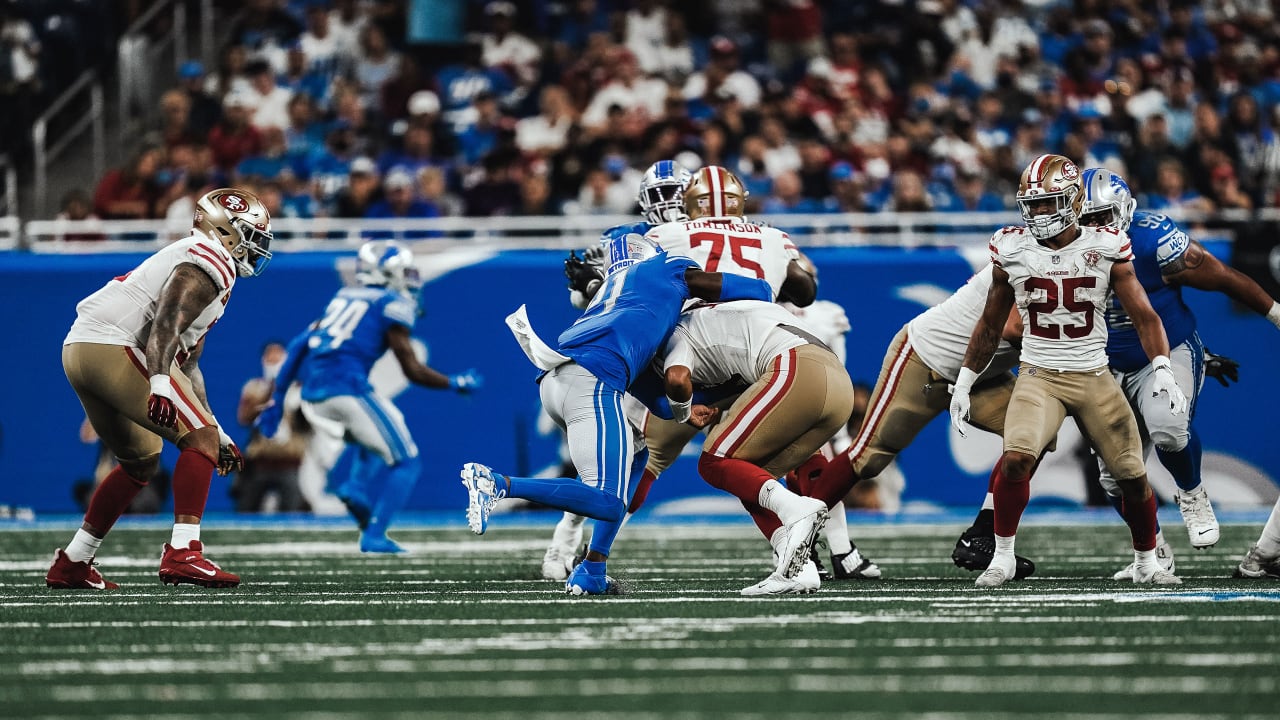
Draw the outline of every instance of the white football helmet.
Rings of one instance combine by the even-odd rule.
[[[194,229],[219,242],[229,251],[235,261],[238,275],[244,277],[260,275],[265,269],[272,256],[269,248],[272,238],[269,213],[264,205],[253,193],[235,188],[220,188],[208,192],[197,201],[193,222]]]
[[[1061,155],[1046,154],[1035,159],[1027,167],[1022,174],[1016,197],[1017,204],[1028,229],[1037,240],[1046,240],[1056,236],[1079,221],[1083,199],[1080,170],[1074,162]],[[1056,206],[1053,212],[1034,214],[1031,207],[1051,199]]]
[[[392,241],[371,241],[363,244],[358,253],[355,278],[363,285],[386,287],[411,297],[422,285],[420,274],[414,263],[414,257],[412,251]]]
[[[1122,177],[1104,168],[1090,168],[1085,171],[1082,178],[1084,193],[1080,219],[1082,225],[1110,227],[1124,232],[1129,228],[1136,205],[1136,201],[1132,196],[1130,188]]]
[[[643,215],[649,223],[657,225],[669,222],[687,220],[683,205],[683,191],[693,174],[673,160],[662,160],[650,166],[646,171],[641,181],[637,199]]]

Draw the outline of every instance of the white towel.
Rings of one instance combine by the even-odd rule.
[[[571,359],[548,346],[536,333],[532,328],[527,315],[526,306],[522,304],[516,311],[506,317],[505,321],[523,350],[532,363],[541,370],[548,371],[571,361]]]

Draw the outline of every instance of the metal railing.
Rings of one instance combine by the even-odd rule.
[[[425,219],[274,219],[272,251],[292,252],[349,250],[372,238],[396,238],[414,243],[415,248],[427,252],[450,250],[459,247],[499,250],[536,249],[578,249],[592,244],[604,228],[637,220],[632,216],[453,217]],[[762,216],[751,218],[786,230],[800,247],[854,246],[926,247],[957,247],[983,251],[994,229],[1021,221],[1016,211],[992,213],[860,213]],[[23,242],[31,251],[44,253],[127,252],[149,251],[190,233],[188,222],[31,220],[23,226]],[[1280,222],[1280,207],[1255,211],[1226,211],[1209,215],[1184,213],[1173,215],[1198,238],[1232,239],[1239,224],[1259,221]]]
[[[117,43],[117,55],[119,72],[117,113],[119,133],[122,138],[134,136],[145,125],[159,94],[155,82],[168,79],[170,75],[160,71],[166,65],[160,54],[172,48],[168,65],[174,72],[188,58],[187,9],[184,0],[159,0],[137,18],[123,33]],[[145,30],[164,10],[172,10],[171,27],[163,34],[153,38]],[[208,1],[202,3],[203,18],[207,25],[211,19],[212,5]],[[201,39],[202,52],[209,52],[212,40]]]
[[[16,167],[7,155],[0,155],[0,182],[2,186],[0,190],[0,217],[9,216],[17,216],[19,211],[18,203],[17,176]]]
[[[37,212],[43,212],[46,207],[48,188],[48,166],[88,127],[92,127],[92,152],[94,177],[99,178],[103,175],[105,164],[105,110],[103,89],[95,70],[87,70],[42,113],[32,125],[32,136],[34,175],[34,205]],[[80,98],[86,92],[88,97],[88,112],[80,115],[61,135],[57,140],[50,144],[47,136],[50,121],[72,102]]]
[[[0,250],[11,250],[16,249],[22,246],[22,229],[21,222],[17,216],[5,216],[0,218]]]

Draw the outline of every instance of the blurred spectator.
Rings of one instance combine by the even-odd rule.
[[[648,75],[662,75],[664,70],[661,55],[667,33],[668,19],[669,13],[666,7],[657,0],[636,0],[631,8],[626,11],[623,20],[623,44],[634,56],[642,72]]]
[[[308,183],[291,172],[286,172],[280,177],[281,201],[281,217],[296,218],[313,218],[320,215],[318,203]]]
[[[548,85],[540,92],[540,114],[519,120],[515,126],[515,141],[518,148],[526,154],[547,157],[564,148],[568,140],[569,129],[576,123],[576,113],[573,108],[567,91],[561,85]]]
[[[326,105],[329,100],[329,95],[332,85],[332,78],[309,69],[306,55],[300,44],[295,42],[287,51],[285,70],[276,77],[276,85],[289,91],[293,97],[305,96],[319,105]]]
[[[287,171],[298,174],[299,168],[295,163],[296,158],[288,153],[284,130],[274,127],[266,127],[261,132],[262,146],[259,152],[244,159],[237,166],[235,172],[235,184],[254,186],[267,182],[278,180],[283,173]]]
[[[186,236],[192,226],[198,199],[214,188],[205,173],[194,172],[185,175],[179,180],[181,192],[169,202],[163,213],[164,225],[167,231],[176,238]]]
[[[1251,197],[1241,189],[1235,171],[1229,163],[1223,163],[1214,167],[1210,174],[1212,191],[1210,198],[1218,209],[1252,210],[1255,205]]]
[[[986,181],[979,167],[975,165],[962,165],[957,170],[954,188],[954,202],[948,207],[941,209],[953,212],[999,212],[1006,209],[1002,196],[989,190]]]
[[[35,103],[41,89],[40,64],[41,44],[31,23],[19,15],[16,8],[0,7],[0,104],[4,109],[0,114],[0,155],[11,153],[24,159],[30,136],[30,126],[37,111]]]
[[[267,61],[255,60],[246,67],[245,71],[250,83],[250,90],[243,96],[248,104],[253,110],[250,121],[252,125],[260,130],[270,127],[284,130],[289,124],[288,104],[293,92],[276,84],[275,75]]]
[[[210,132],[207,143],[211,150],[214,164],[223,175],[229,178],[240,161],[259,152],[262,146],[262,140],[259,131],[249,122],[252,111],[249,98],[238,92],[228,93],[223,102],[223,116]]]
[[[425,167],[444,166],[445,162],[435,156],[432,131],[428,126],[414,125],[407,128],[403,137],[401,148],[397,150],[389,150],[378,159],[378,167],[384,175],[395,169],[404,170],[415,177]]]
[[[306,28],[297,39],[296,44],[306,58],[307,72],[330,80],[338,74],[341,60],[341,40],[331,27],[330,16],[330,2],[326,0],[308,0],[305,17]]]
[[[1170,140],[1176,147],[1185,148],[1191,140],[1195,125],[1195,108],[1198,102],[1198,94],[1195,88],[1194,76],[1191,70],[1185,67],[1177,67],[1166,73],[1168,89],[1165,94],[1164,113],[1168,121]]]
[[[790,138],[783,123],[777,117],[768,117],[763,120],[760,127],[760,133],[765,145],[763,156],[766,172],[772,177],[777,178],[781,173],[799,169],[801,162],[799,151]]]
[[[179,83],[178,88],[188,99],[188,130],[198,138],[206,138],[208,133],[221,116],[221,104],[218,99],[210,96],[204,89],[205,79],[204,67],[199,61],[189,60],[181,65],[178,72]]]
[[[486,156],[483,161],[483,169],[478,179],[464,191],[464,203],[467,216],[479,216],[512,215],[520,204],[520,191],[515,166],[515,158],[512,153],[496,152]]]
[[[453,125],[456,130],[474,122],[475,118],[474,99],[482,93],[489,93],[499,97],[507,95],[513,86],[509,78],[499,70],[484,67],[481,62],[482,49],[478,43],[472,43],[463,48],[461,62],[443,67],[436,76],[445,121]]]
[[[439,209],[432,204],[416,198],[414,177],[408,170],[397,168],[386,175],[383,183],[384,199],[374,203],[365,211],[365,218],[425,218],[436,217],[440,215]]]
[[[1167,159],[1158,164],[1154,187],[1146,193],[1138,206],[1154,211],[1178,211],[1187,210],[1195,212],[1212,212],[1213,203],[1188,186],[1185,170],[1181,162],[1175,159]]]
[[[334,196],[332,216],[340,218],[358,218],[365,217],[369,209],[376,201],[380,180],[374,161],[366,157],[359,157],[350,162],[348,176],[344,187]]]
[[[557,66],[564,67],[570,65],[575,57],[587,47],[589,36],[607,36],[611,31],[608,9],[598,0],[569,0],[567,13],[561,17],[558,30],[555,35],[552,44],[553,61]]]
[[[733,168],[749,192],[747,203],[748,212],[757,212],[759,204],[766,197],[772,194],[773,177],[765,160],[767,149],[764,139],[758,135],[750,135],[743,140],[739,157]]]
[[[767,47],[769,64],[782,79],[794,78],[796,71],[811,59],[822,55],[824,51],[822,17],[822,12],[815,0],[768,0],[766,4],[765,25],[767,29]]]
[[[808,214],[825,212],[825,207],[817,200],[804,196],[802,183],[799,175],[794,171],[787,170],[778,174],[773,179],[773,194],[763,201],[760,212],[765,215],[788,214]]]
[[[507,76],[517,88],[518,94],[503,101],[513,106],[523,100],[538,83],[540,74],[541,50],[538,45],[515,29],[517,10],[515,4],[504,0],[495,0],[485,4],[485,14],[488,20],[489,32],[483,35],[481,60],[484,66],[492,70],[498,70]]]
[[[250,60],[247,48],[242,45],[230,45],[223,49],[220,63],[215,73],[205,76],[203,89],[206,94],[214,98],[223,98],[233,92],[248,92],[250,88],[249,80],[245,75],[245,68]]]
[[[801,163],[797,171],[802,185],[802,194],[805,198],[820,201],[832,195],[829,175],[831,162],[831,156],[827,146],[814,137],[801,142],[799,148]]]
[[[418,172],[417,179],[417,193],[422,200],[433,205],[438,209],[441,216],[462,216],[465,209],[462,199],[448,191],[446,174],[441,167],[425,167]]]
[[[1132,186],[1142,189],[1153,187],[1155,183],[1156,170],[1159,163],[1166,158],[1177,158],[1180,154],[1170,140],[1167,121],[1164,113],[1155,113],[1148,116],[1142,123],[1135,143],[1126,155],[1125,162],[1127,173],[1124,175]]]
[[[830,168],[830,178],[833,196],[823,204],[828,211],[844,213],[864,213],[870,210],[863,197],[861,181],[853,167],[847,162],[837,162]]]
[[[1280,142],[1258,108],[1257,100],[1247,92],[1241,91],[1230,98],[1223,129],[1233,138],[1236,151],[1236,167],[1241,189],[1256,201],[1260,201],[1268,189],[1275,188],[1280,177]]]
[[[928,212],[934,210],[931,199],[925,189],[925,185],[920,175],[913,171],[907,170],[895,173],[892,182],[892,194],[888,203],[884,210],[892,212]]]
[[[159,131],[163,144],[167,147],[178,145],[188,145],[203,142],[206,136],[197,134],[191,125],[191,101],[188,95],[180,89],[171,89],[161,95],[159,104],[160,112],[160,127]]]
[[[164,154],[161,148],[153,146],[145,146],[133,155],[125,165],[108,171],[98,184],[93,197],[94,212],[100,217],[109,220],[129,220],[148,219],[154,217],[157,188],[155,184],[155,175],[163,161]]]
[[[665,14],[665,28],[655,54],[656,64],[649,74],[666,79],[670,83],[681,86],[698,65],[696,55],[705,55],[705,44],[689,34],[685,18],[680,13],[668,11]]]
[[[357,0],[334,0],[329,20],[330,27],[335,37],[339,56],[346,58],[354,58],[358,50],[360,35],[369,22],[364,10],[358,4]]]
[[[370,119],[370,115],[361,103],[359,96],[353,86],[344,82],[339,82],[334,85],[332,96],[332,113],[334,120],[334,125],[345,124],[351,131],[350,139],[354,152],[365,155],[374,154],[381,139],[381,128]]]
[[[232,23],[229,34],[229,44],[244,46],[253,57],[265,60],[279,71],[284,67],[284,51],[299,35],[302,29],[298,22],[280,7],[276,0],[247,0],[245,9],[238,19]]]
[[[759,104],[762,92],[759,82],[748,73],[739,68],[739,48],[735,42],[724,36],[718,36],[711,41],[709,61],[705,68],[692,74],[685,83],[683,90],[684,97],[689,100],[699,100],[711,105],[718,95],[734,98],[745,109],[755,109]]]
[[[610,109],[616,106],[622,109],[628,119],[636,123],[635,134],[663,114],[668,88],[666,80],[644,77],[634,56],[626,49],[618,49],[610,55],[609,71],[612,78],[593,95],[582,115],[582,125],[591,132],[601,132],[607,120]]]
[[[515,214],[523,216],[534,216],[555,215],[559,214],[559,210],[552,201],[549,182],[547,176],[542,173],[529,173],[522,179],[520,187],[520,205]]]
[[[501,134],[510,130],[512,122],[503,115],[496,97],[490,93],[483,93],[475,97],[474,120],[457,133],[457,142],[459,147],[461,163],[467,166],[477,165],[482,159],[498,146]]]
[[[88,195],[82,190],[77,188],[69,191],[62,197],[61,208],[55,219],[59,221],[69,221],[90,223],[95,227],[99,218],[93,211],[93,207]],[[61,232],[56,234],[59,240],[74,242],[101,241],[106,239],[106,234],[95,231],[91,228],[80,228],[73,232]]]
[[[390,48],[385,35],[378,25],[367,25],[361,34],[359,54],[355,62],[353,74],[356,87],[363,105],[368,110],[381,115],[382,106],[381,102],[383,88],[400,70],[401,55]]]
[[[296,93],[290,100],[288,107],[289,124],[284,130],[284,139],[287,153],[294,161],[296,170],[300,173],[304,172],[311,157],[323,152],[325,141],[325,129],[322,123],[315,119],[315,106],[311,97],[302,93]]]
[[[310,159],[307,172],[303,176],[310,178],[316,193],[317,200],[322,206],[329,207],[333,203],[339,192],[345,188],[355,158],[356,134],[348,121],[340,120],[330,125],[324,150]],[[363,215],[363,207],[360,213],[357,217]]]

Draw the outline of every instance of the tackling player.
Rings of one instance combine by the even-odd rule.
[[[1105,315],[1109,293],[1114,293],[1131,319],[1154,373],[1151,392],[1164,396],[1172,413],[1186,412],[1187,401],[1171,369],[1168,338],[1133,269],[1131,244],[1123,232],[1110,228],[1081,227],[1079,220],[1084,196],[1079,168],[1060,155],[1041,155],[1023,171],[1016,198],[1026,224],[999,230],[991,239],[992,284],[953,391],[950,408],[953,425],[966,435],[974,383],[993,357],[1015,301],[1024,327],[1020,369],[1008,407],[1003,453],[995,480],[995,553],[989,567],[977,578],[978,587],[996,587],[1015,577],[1014,545],[1016,530],[1029,496],[1029,479],[1038,458],[1053,439],[1066,415],[1073,416],[1117,481],[1122,494],[1122,514],[1131,531],[1135,554],[1134,583],[1178,584],[1182,581],[1159,565],[1156,556],[1156,505],[1141,457],[1141,440],[1137,424],[1122,389],[1107,370]]]
[[[140,490],[157,474],[164,440],[174,443],[181,450],[173,472],[174,524],[169,543],[164,544],[158,575],[164,583],[187,583],[210,587],[234,587],[241,579],[204,557],[199,528],[214,470],[223,475],[244,468],[240,450],[221,427],[210,408],[199,363],[207,333],[223,313],[237,278],[261,275],[270,259],[270,216],[264,205],[251,193],[235,188],[218,188],[197,200],[191,236],[162,248],[132,271],[116,278],[77,305],[77,316],[63,344],[63,368],[95,431],[120,464],[96,487],[81,527],[66,548],[57,550],[45,580],[49,587],[64,589],[116,589],[118,584],[105,580],[92,563],[103,539]]]
[[[374,241],[363,244],[357,256],[357,287],[342,287],[328,304],[323,316],[290,343],[289,354],[279,372],[274,403],[259,416],[258,425],[266,437],[273,436],[278,426],[285,393],[295,379],[300,384],[303,413],[335,427],[359,446],[351,474],[365,488],[374,475],[383,474],[383,488],[370,508],[371,514],[361,528],[360,548],[362,552],[397,553],[403,549],[385,534],[395,513],[405,504],[417,481],[421,467],[418,450],[398,408],[370,385],[369,374],[375,362],[390,348],[409,382],[425,387],[467,393],[480,387],[482,380],[473,370],[449,377],[425,365],[415,353],[410,334],[419,313],[418,293],[421,283],[411,250],[391,241]]]

